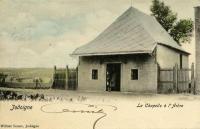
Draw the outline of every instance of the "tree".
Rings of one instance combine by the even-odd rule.
[[[152,3],[150,10],[151,10],[152,14],[163,27],[172,37],[177,43],[182,43],[188,41],[190,41],[191,35],[192,37],[193,27],[193,21],[190,19],[179,19],[178,21],[177,14],[177,13],[172,12],[172,11],[169,6],[165,5],[165,3],[158,0],[153,0]]]

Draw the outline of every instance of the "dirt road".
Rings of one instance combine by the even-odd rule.
[[[54,129],[200,129],[200,95],[195,95],[197,96],[186,94],[167,95],[149,94],[118,93],[108,93],[80,92],[56,90],[28,90],[24,91],[18,88],[17,92],[36,93],[43,93],[47,96],[55,98],[50,101],[0,101],[0,128],[14,128],[18,129],[23,128]]]

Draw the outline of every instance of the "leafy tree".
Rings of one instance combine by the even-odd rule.
[[[178,20],[177,15],[177,13],[172,12],[172,11],[169,6],[165,5],[165,3],[161,1],[157,0],[153,0],[152,3],[150,10],[151,10],[152,14],[163,27],[172,37],[177,43],[182,43],[188,41],[190,41],[191,35],[192,37],[193,25],[193,21],[190,19],[182,19]]]

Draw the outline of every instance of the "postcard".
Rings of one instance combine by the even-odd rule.
[[[194,0],[93,0],[0,0],[0,118],[0,129],[115,129],[200,129],[200,0]]]

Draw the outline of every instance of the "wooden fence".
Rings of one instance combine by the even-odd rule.
[[[74,69],[68,69],[68,89],[71,90],[76,90],[77,89],[78,81],[78,68]]]
[[[172,68],[165,68],[165,69],[158,67],[158,93],[180,93],[182,92],[195,93],[195,86],[194,69],[194,64],[192,64],[191,68],[178,68],[178,65],[176,65]]]
[[[65,87],[67,82],[66,77],[67,79],[67,73],[66,69],[57,69],[55,65],[54,70],[53,79],[53,83],[52,88],[55,89],[66,89],[66,87]]]
[[[77,82],[78,78],[78,71],[77,67],[76,69],[69,69],[67,65],[66,68],[63,68],[57,69],[55,65],[54,70],[53,79],[53,83],[52,88],[55,89],[62,89],[75,90],[77,89],[78,81]]]

